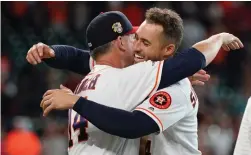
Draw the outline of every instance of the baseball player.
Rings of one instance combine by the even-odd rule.
[[[82,82],[77,89],[76,93],[82,96],[86,96],[91,100],[102,103],[109,103],[107,105],[127,110],[131,110],[137,106],[147,95],[143,95],[147,89],[151,96],[155,96],[150,92],[155,92],[156,83],[158,88],[156,89],[161,89],[161,85],[165,88],[162,84],[162,79],[165,72],[166,61],[162,62],[156,62],[147,61],[147,62],[141,63],[122,69],[116,69],[108,66],[96,65],[93,70]],[[81,136],[81,140],[86,140],[86,142],[76,143],[75,150],[79,150],[82,154],[95,150],[95,154],[103,154],[107,153],[116,154],[133,154],[137,152],[132,147],[128,148],[127,146],[138,146],[137,141],[129,140],[125,141],[124,139],[109,135],[99,130],[94,129],[97,127],[109,133],[120,136],[120,130],[129,130],[123,126],[129,122],[125,122],[122,126],[120,122],[120,127],[113,125],[104,127],[104,124],[97,122],[97,112],[101,114],[105,113],[106,116],[100,115],[106,119],[110,117],[108,111],[116,111],[111,115],[116,114],[122,116],[118,113],[131,115],[132,113],[112,108],[97,104],[88,104],[88,101],[70,94],[64,94],[70,98],[60,98],[60,91],[49,91],[45,93],[42,103],[45,108],[45,115],[52,109],[64,109],[64,103],[74,103],[78,100],[73,109],[89,120],[90,117],[92,122],[96,127],[87,125],[90,124],[76,113],[72,115],[71,123],[73,127],[71,130],[79,139],[80,133],[86,133],[85,136]],[[206,58],[207,64],[214,58],[222,45],[226,46],[230,43],[240,43],[237,38],[229,34],[224,33],[212,37],[195,45],[194,46],[193,50],[203,53],[204,57]],[[166,125],[159,129],[159,125],[150,117],[145,117],[148,113],[137,110],[132,114],[139,120],[138,118],[146,119],[148,121],[142,121],[142,123],[146,122],[151,127],[143,131],[138,129],[140,122],[135,123],[135,119],[133,122],[134,126],[132,130],[138,130],[141,132],[132,132],[131,135],[125,132],[123,133],[122,137],[130,138],[146,135],[154,132],[161,131],[171,125]],[[128,76],[129,70],[134,73],[132,77],[130,82],[133,86],[130,90],[126,82],[124,84],[123,76]],[[150,70],[151,74],[155,72],[155,84],[148,82],[152,79],[150,74],[145,74],[141,71]],[[185,81],[180,81],[178,84],[191,87],[186,78]],[[103,94],[105,89],[107,92],[109,88],[109,95],[103,95],[99,99],[95,97],[98,94]],[[170,99],[165,93],[163,98],[159,98],[157,102],[165,103],[163,99]],[[122,82],[119,82],[119,85],[113,85],[116,84],[116,79],[114,75],[118,76]],[[148,89],[140,85],[145,85],[150,84],[154,89]],[[79,124],[83,124],[82,132],[76,132],[80,126]],[[97,107],[98,109],[95,114],[91,112],[93,107]],[[133,84],[139,77],[134,75],[135,74],[141,75],[140,80]],[[146,55],[141,54],[150,58],[150,53],[145,52]],[[193,102],[196,102],[195,96],[192,95]],[[114,124],[119,122],[113,117]],[[161,79],[159,79],[160,75],[158,71],[162,71]],[[145,39],[139,38],[142,42],[146,41]],[[147,67],[149,62],[150,62],[152,67]],[[139,87],[133,87],[138,83]],[[214,45],[211,48],[207,45]],[[148,75],[147,79],[142,78]],[[170,48],[175,50],[175,46]],[[143,22],[142,29],[145,26]],[[107,79],[113,83],[107,82]],[[164,109],[169,107],[163,106]],[[184,89],[188,89],[188,87],[184,87]],[[138,108],[144,109],[142,106]],[[126,137],[126,135],[132,136],[130,137]],[[76,138],[74,142],[78,142]],[[144,45],[147,44],[151,44],[146,42]],[[155,105],[160,109],[160,106]],[[113,91],[115,87],[117,90]],[[131,94],[136,93],[135,96]],[[81,102],[85,103],[87,104],[81,104]],[[146,81],[147,83],[141,84]],[[95,23],[98,25],[104,25]],[[170,51],[164,51],[168,53]],[[59,104],[60,101],[63,104]],[[125,119],[122,117],[117,117],[120,118]],[[89,114],[87,111],[89,109]],[[122,145],[126,143],[127,145]],[[92,48],[93,43],[91,45]]]
[[[234,151],[234,155],[250,155],[251,153],[251,97],[250,97],[246,106],[246,107],[242,120],[239,131],[238,137],[236,143],[235,149]]]

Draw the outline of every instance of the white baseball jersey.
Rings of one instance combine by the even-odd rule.
[[[151,135],[151,151],[152,155],[200,155],[201,153],[198,149],[197,119],[198,105],[198,99],[191,85],[190,81],[186,78],[171,86],[160,90],[153,94],[149,99],[145,101],[134,110],[137,110],[143,112],[153,119],[159,126],[160,132],[158,135],[154,134]]]
[[[98,103],[101,103],[113,107],[126,110],[131,111],[153,92],[158,88],[162,72],[163,61],[157,62],[147,61],[121,69],[114,68],[104,65],[95,65],[91,72],[83,79],[76,89],[75,93]],[[100,130],[83,118],[73,110],[69,110],[69,155],[74,155],[138,155],[139,151],[139,139],[130,140],[111,135]],[[98,113],[96,117],[102,117]]]
[[[234,155],[251,155],[251,97],[250,97],[247,104],[242,120],[239,131],[238,137],[236,143],[235,149],[234,151]]]
[[[93,68],[96,64],[96,63],[92,57],[90,57],[89,60],[89,67],[91,71]]]

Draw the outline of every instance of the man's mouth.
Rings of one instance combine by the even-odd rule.
[[[138,59],[144,59],[144,57],[137,54],[135,54],[135,58]]]
[[[137,63],[145,61],[145,57],[144,57],[140,55],[136,54],[135,53],[134,58],[135,63]]]

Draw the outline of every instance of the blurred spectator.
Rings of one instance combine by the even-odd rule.
[[[47,4],[48,10],[50,14],[51,24],[52,22],[52,27],[59,32],[61,31],[65,31],[63,30],[66,29],[66,24],[68,23],[66,23],[68,18],[67,15],[68,17],[67,10],[67,3],[69,2],[61,1],[51,1],[47,2]]]
[[[8,79],[9,79],[10,71],[10,64],[9,59],[5,56],[1,56],[1,92],[4,91],[5,91],[6,84]]]
[[[83,26],[87,25],[88,21],[88,16],[90,9],[90,7],[89,9],[85,2],[81,2],[83,3],[78,3],[74,4],[74,28],[79,31],[80,30],[84,27]]]
[[[66,135],[63,135],[62,132],[64,132],[64,131],[57,122],[51,121],[49,121],[46,126],[45,132],[44,136],[42,140],[43,146],[43,155],[67,155],[68,142],[67,139]]]
[[[192,18],[188,19],[185,19],[184,22],[184,37],[183,42],[184,42],[183,46],[186,46],[183,48],[187,48],[189,47],[197,42],[201,41],[202,40],[206,37],[206,32],[205,28],[201,25],[201,23]]]
[[[14,4],[12,4],[13,8],[13,12],[15,15],[16,16],[20,18],[21,18],[25,15],[28,10],[28,3],[27,5],[28,2],[13,1],[12,3]]]
[[[122,11],[124,7],[124,2],[122,1],[109,1],[108,4],[108,10],[113,11]]]
[[[138,26],[144,21],[144,17],[145,9],[144,10],[140,2],[131,2],[126,5],[125,6],[122,12],[125,14],[134,26]]]
[[[234,137],[232,128],[231,123],[230,117],[226,116],[223,116],[219,121],[219,125],[213,124],[208,127],[208,132],[209,146],[212,150],[214,155],[229,155],[231,150],[232,145],[234,141]]]
[[[3,146],[4,150],[7,155],[40,155],[41,153],[41,145],[40,141],[38,137],[35,133],[28,129],[31,122],[26,118],[16,118],[18,119],[14,121],[14,129],[7,133],[5,138],[3,142],[4,143]]]

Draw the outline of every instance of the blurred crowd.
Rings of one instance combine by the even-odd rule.
[[[28,50],[35,43],[42,42],[49,45],[58,44],[65,44],[74,46],[83,49],[87,49],[85,38],[85,29],[89,22],[97,15],[101,12],[116,10],[121,11],[127,15],[133,25],[139,25],[144,19],[144,14],[147,9],[153,6],[172,9],[178,12],[184,20],[185,33],[183,42],[180,50],[189,47],[193,44],[214,34],[221,32],[229,32],[239,37],[244,44],[245,48],[234,52],[228,52],[220,51],[213,63],[205,69],[211,76],[210,81],[204,86],[200,86],[195,88],[200,101],[200,107],[198,116],[199,120],[199,145],[200,149],[204,155],[230,155],[233,150],[243,112],[245,108],[248,97],[251,96],[251,40],[250,36],[251,32],[251,2],[124,2],[120,1],[116,2],[15,2],[1,2],[1,36],[2,40],[1,45],[1,111],[2,115],[1,120],[1,143],[3,155],[60,155],[67,154],[67,112],[53,112],[49,118],[41,117],[42,111],[39,106],[43,94],[47,89],[58,88],[61,83],[73,90],[83,76],[66,71],[53,69],[43,64],[34,67],[27,63],[25,57]],[[26,149],[26,144],[33,147]]]

